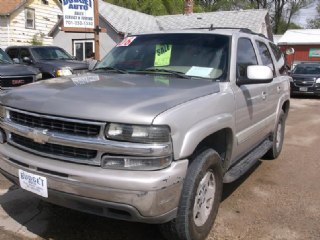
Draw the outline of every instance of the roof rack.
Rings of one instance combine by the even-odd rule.
[[[239,32],[247,33],[256,35],[266,38],[266,36],[262,35],[264,34],[254,32],[251,30],[247,28],[228,27],[214,27],[212,23],[210,26],[210,27],[194,28],[187,28],[183,30],[200,29],[208,29],[210,31],[222,29],[239,30]]]

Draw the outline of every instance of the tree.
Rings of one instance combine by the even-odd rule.
[[[318,15],[317,17],[313,19],[309,19],[307,23],[307,27],[313,29],[319,29],[320,27],[320,3],[317,4],[317,9]]]

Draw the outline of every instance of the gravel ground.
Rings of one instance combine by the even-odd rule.
[[[320,99],[307,99],[299,98],[291,100],[291,107],[286,127],[286,136],[283,151],[279,158],[273,161],[262,161],[257,164],[252,171],[234,183],[224,185],[224,195],[215,224],[207,240],[241,239],[246,240],[296,240],[301,239],[316,240],[320,239],[320,163],[319,159],[320,153]],[[93,240],[97,239],[112,240],[163,240],[158,231],[156,226],[151,225],[111,220],[78,212],[41,202],[32,195],[13,186],[0,175],[0,239],[8,240],[31,239],[55,239],[59,240],[66,239],[88,239]]]

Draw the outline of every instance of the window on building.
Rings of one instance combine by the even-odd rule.
[[[26,8],[25,11],[25,27],[29,29],[35,29],[35,11],[34,9]]]
[[[94,41],[92,40],[74,40],[73,43],[73,55],[79,60],[83,60],[90,59],[94,57]]]

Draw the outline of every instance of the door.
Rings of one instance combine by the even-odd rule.
[[[79,60],[83,61],[89,59],[93,59],[95,50],[94,47],[94,41],[92,40],[74,40],[73,47],[73,53],[77,60]]]
[[[236,136],[237,152],[235,152],[235,159],[239,158],[250,151],[259,141],[262,141],[267,134],[267,129],[265,123],[267,115],[267,84],[247,84],[242,86],[235,85],[234,87],[236,110]],[[239,38],[237,46],[237,57],[236,61],[237,79],[247,77],[247,67],[250,65],[258,65],[258,60],[255,49],[250,38]]]

